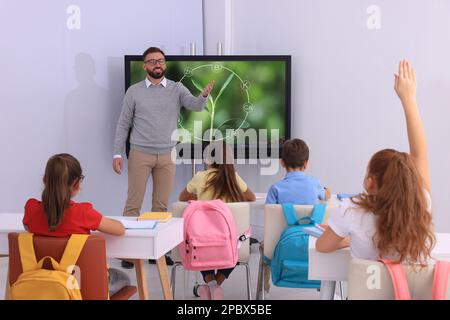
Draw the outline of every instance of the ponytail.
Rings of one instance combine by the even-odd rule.
[[[72,192],[72,188],[75,182],[81,178],[82,172],[81,167],[77,159],[68,154],[57,154],[49,159],[46,166],[44,178],[44,189],[42,193],[42,201],[49,228],[49,231],[55,231],[57,227],[61,222],[64,216],[64,212],[69,206]]]

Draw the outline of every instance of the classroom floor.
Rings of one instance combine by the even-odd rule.
[[[224,282],[223,287],[225,299],[243,300],[247,300],[246,279],[245,266],[238,266],[233,272],[228,280]],[[319,291],[312,289],[303,289],[281,288],[271,285],[270,292],[266,295],[266,299],[279,300],[311,300],[319,298]],[[150,299],[158,300],[163,299],[163,297],[156,265],[146,263],[147,280]],[[258,245],[254,244],[251,249],[250,264],[252,299],[255,299],[257,280],[259,258]],[[7,258],[0,258],[0,299],[3,299],[4,295],[7,267]],[[183,274],[182,269],[180,266],[177,270],[175,299],[179,300],[183,299]],[[136,283],[135,269],[127,270],[120,268],[120,260],[112,259],[108,261],[110,267],[119,268],[127,273],[130,277],[133,284]],[[195,273],[191,272],[189,276],[189,282],[190,284],[186,290],[186,299],[199,299],[194,296],[192,290],[195,283]],[[131,299],[138,299],[137,293]],[[201,281],[201,276],[198,272],[198,280]],[[170,275],[171,266],[168,266]]]

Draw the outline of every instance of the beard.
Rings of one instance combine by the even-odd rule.
[[[161,68],[157,68],[153,70],[147,70],[148,75],[155,79],[159,79],[163,77],[166,71]]]

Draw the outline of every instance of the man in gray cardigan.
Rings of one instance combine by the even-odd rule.
[[[123,166],[122,156],[128,133],[131,127],[130,150],[128,162],[128,195],[123,214],[127,216],[138,216],[140,212],[148,179],[151,173],[153,182],[152,211],[166,211],[170,194],[172,190],[175,174],[175,165],[171,159],[171,151],[177,142],[171,140],[172,133],[176,129],[181,107],[194,111],[202,111],[206,104],[208,96],[215,82],[211,81],[198,97],[193,96],[181,82],[175,82],[164,77],[166,68],[164,52],[158,48],[151,47],[144,52],[143,57],[144,62],[143,67],[148,74],[145,80],[139,82],[129,87],[125,95],[121,114],[117,124],[114,147],[113,168],[116,173],[121,174]]]

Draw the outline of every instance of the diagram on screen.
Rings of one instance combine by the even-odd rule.
[[[211,141],[232,138],[240,132],[249,132],[249,128],[259,132],[262,128],[268,131],[267,135],[263,139],[271,139],[271,130],[277,130],[277,139],[284,140],[286,132],[286,123],[290,122],[289,115],[287,82],[289,78],[287,74],[286,60],[280,59],[272,59],[264,57],[249,58],[245,56],[234,57],[207,57],[172,56],[167,58],[165,77],[176,82],[180,82],[195,96],[200,95],[204,88],[213,79],[215,83],[205,107],[201,112],[191,111],[185,108],[181,109],[178,121],[178,128],[186,130],[189,134],[190,141],[182,141],[193,143],[203,143]],[[130,85],[138,82],[145,78],[146,74],[142,67],[142,58],[136,56],[136,60],[130,60],[130,66],[128,77]],[[258,135],[259,142],[262,136]]]
[[[210,71],[214,78],[226,79],[221,83],[215,82],[215,89],[209,94],[207,104],[203,112],[209,113],[209,130],[207,135],[197,136],[189,126],[192,122],[183,123],[183,116],[180,116],[178,123],[179,127],[193,133],[196,140],[209,141],[226,139],[235,134],[237,130],[249,128],[250,125],[247,119],[250,112],[254,111],[254,107],[251,103],[250,98],[250,82],[244,79],[232,69],[217,63],[213,64],[205,64],[193,68],[189,67],[185,68],[183,77],[179,81],[183,83],[189,82],[197,89],[200,94],[203,91],[204,85],[201,81],[200,77],[195,75],[202,73],[203,69]],[[220,100],[220,98],[227,95],[227,88],[233,85],[233,82],[237,82],[237,84],[240,88],[240,94],[242,101],[241,107],[242,117],[231,117],[220,122],[215,119],[217,110],[219,114],[220,109],[228,107],[225,99]],[[221,134],[219,138],[216,135],[216,131],[226,128],[225,135]],[[233,95],[238,93],[236,90],[232,91],[228,90]],[[239,110],[239,106],[232,107]]]

